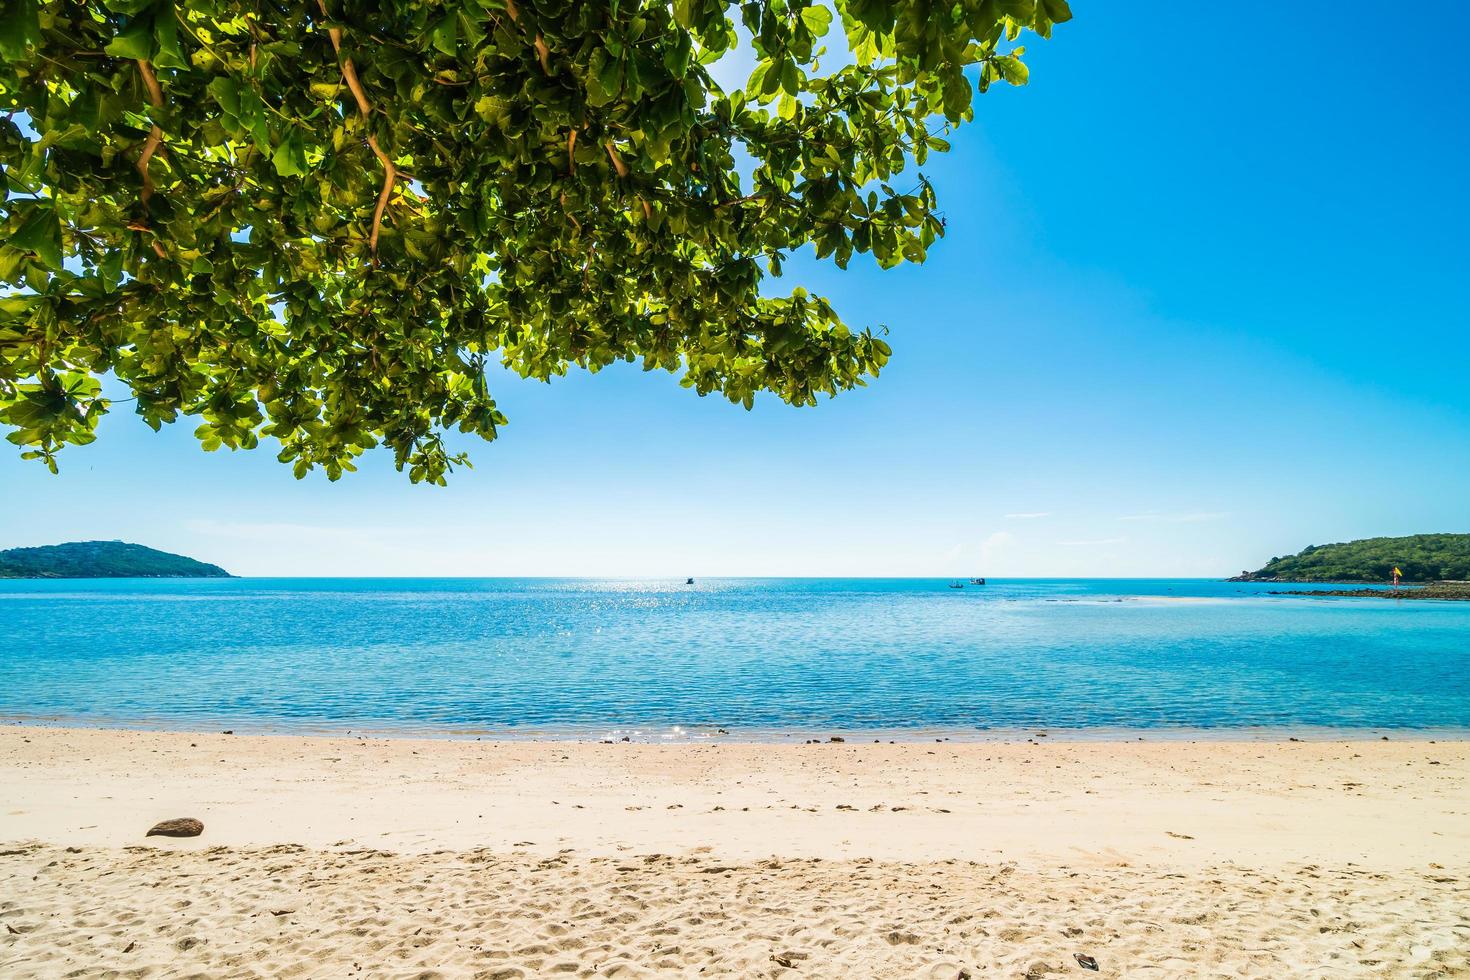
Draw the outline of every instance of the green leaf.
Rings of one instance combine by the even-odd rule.
[[[302,131],[294,128],[286,138],[276,149],[272,157],[272,163],[277,174],[282,177],[298,176],[306,173],[306,162]]]
[[[457,14],[452,13],[442,18],[432,33],[433,46],[446,55],[453,56],[457,55],[458,25]]]
[[[0,280],[11,282],[19,275],[22,265],[30,259],[27,253],[21,250],[0,245]]]
[[[240,103],[239,88],[235,81],[228,76],[222,75],[216,77],[208,84],[207,89],[211,95],[222,109],[231,116],[239,117],[240,111]]]
[[[971,87],[963,75],[956,73],[945,79],[942,85],[942,99],[944,114],[951,122],[958,122],[963,118],[964,114],[970,107],[973,98]]]
[[[130,17],[146,10],[153,6],[159,0],[102,0],[101,6],[114,13],[125,15]]]
[[[158,46],[153,62],[156,67],[186,69],[190,67],[190,63],[179,46],[176,16],[172,4],[167,4],[159,8],[155,16],[155,27],[154,36]]]
[[[998,55],[992,60],[1003,79],[1010,84],[1019,86],[1027,84],[1029,77],[1028,67],[1017,57],[1006,55]]]
[[[683,79],[687,73],[692,53],[692,46],[686,37],[681,39],[679,43],[666,47],[663,58],[664,64],[668,71],[676,78]]]
[[[772,97],[782,89],[782,77],[783,65],[772,63],[764,75],[760,88],[760,95],[767,97]]]
[[[821,5],[803,9],[800,15],[802,22],[813,35],[819,37],[824,36],[830,27],[832,16],[831,11]]]
[[[609,57],[608,56],[598,76],[598,80],[603,92],[607,94],[609,98],[614,98],[621,91],[624,74],[624,66],[621,58]]]
[[[53,206],[37,206],[30,216],[10,238],[7,244],[14,248],[35,253],[45,265],[56,271],[61,271],[63,267],[61,254],[62,240],[60,220]]]
[[[475,50],[480,47],[486,35],[484,14],[473,7],[465,7],[460,10],[459,15],[461,36],[465,44]]]
[[[1063,23],[1072,19],[1072,13],[1066,0],[1043,0],[1037,6],[1044,7],[1047,18],[1054,23]]]
[[[3,0],[3,5],[0,9],[0,54],[6,58],[20,60],[24,55],[28,45],[37,43],[40,39],[40,31],[37,0]]]
[[[795,96],[800,91],[801,79],[801,73],[794,60],[788,59],[781,64],[779,83],[781,89],[788,95]]]
[[[771,61],[761,61],[755,67],[747,80],[746,89],[752,92],[765,92],[765,81],[771,68]]]
[[[104,49],[107,54],[117,57],[135,60],[150,58],[154,46],[153,26],[151,18],[136,19],[122,32],[115,37]]]

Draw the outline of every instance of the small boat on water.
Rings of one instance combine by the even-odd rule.
[[[686,581],[686,585],[694,585],[695,581],[693,577],[689,577]]]
[[[962,589],[965,587],[964,583],[956,581],[949,584],[949,588],[954,589]]]
[[[979,578],[972,578],[969,580],[969,584],[974,585],[986,585],[986,579],[982,577]]]

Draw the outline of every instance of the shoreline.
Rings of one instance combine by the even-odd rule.
[[[1078,954],[1097,960],[1100,975],[1435,976],[1470,973],[1470,742],[1415,740],[928,743],[664,744],[233,735],[1,726],[0,759],[6,802],[0,819],[0,968],[16,978],[99,973],[644,977],[702,975],[785,977],[1057,977],[1083,970]],[[204,834],[190,840],[143,836],[157,820],[199,818]]]
[[[1266,594],[1275,597],[1301,597],[1358,599],[1362,598],[1377,599],[1413,600],[1423,602],[1455,602],[1470,601],[1470,586],[1458,585],[1452,588],[1416,585],[1395,589],[1385,587],[1332,590],[1328,589],[1303,589],[1270,591]]]
[[[957,745],[1017,744],[1042,739],[1055,743],[1217,743],[1230,744],[1354,742],[1369,741],[1470,742],[1470,726],[1415,727],[1372,726],[1348,728],[1306,725],[1282,725],[1197,728],[1180,726],[1145,728],[1102,726],[1082,728],[1035,726],[983,729],[935,726],[894,729],[825,727],[801,730],[697,724],[661,725],[657,724],[476,727],[458,726],[291,725],[242,719],[200,719],[191,723],[178,719],[92,719],[61,715],[33,716],[0,713],[0,730],[117,732],[186,735],[224,735],[267,738],[358,738],[444,742],[687,745],[785,746],[818,743],[887,744],[908,745],[939,742]]]

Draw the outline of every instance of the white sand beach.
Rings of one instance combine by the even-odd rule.
[[[0,976],[412,976],[1214,976],[1470,976],[1470,743],[1397,740],[1350,742],[1064,742],[1042,737],[1031,743],[618,744],[291,737],[50,729],[0,726]],[[194,816],[206,827],[197,839],[144,838],[155,821]],[[1096,975],[1075,954],[1096,959]]]

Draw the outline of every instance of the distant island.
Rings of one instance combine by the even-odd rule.
[[[227,578],[233,576],[219,566],[121,541],[86,541],[0,551],[0,578],[112,578],[135,577],[160,578]]]
[[[1470,534],[1441,533],[1364,539],[1349,542],[1307,547],[1296,555],[1274,558],[1263,568],[1255,572],[1245,571],[1229,581],[1306,582],[1345,582],[1386,583],[1392,581],[1394,567],[1401,569],[1403,581],[1409,583],[1459,582],[1470,580]]]

